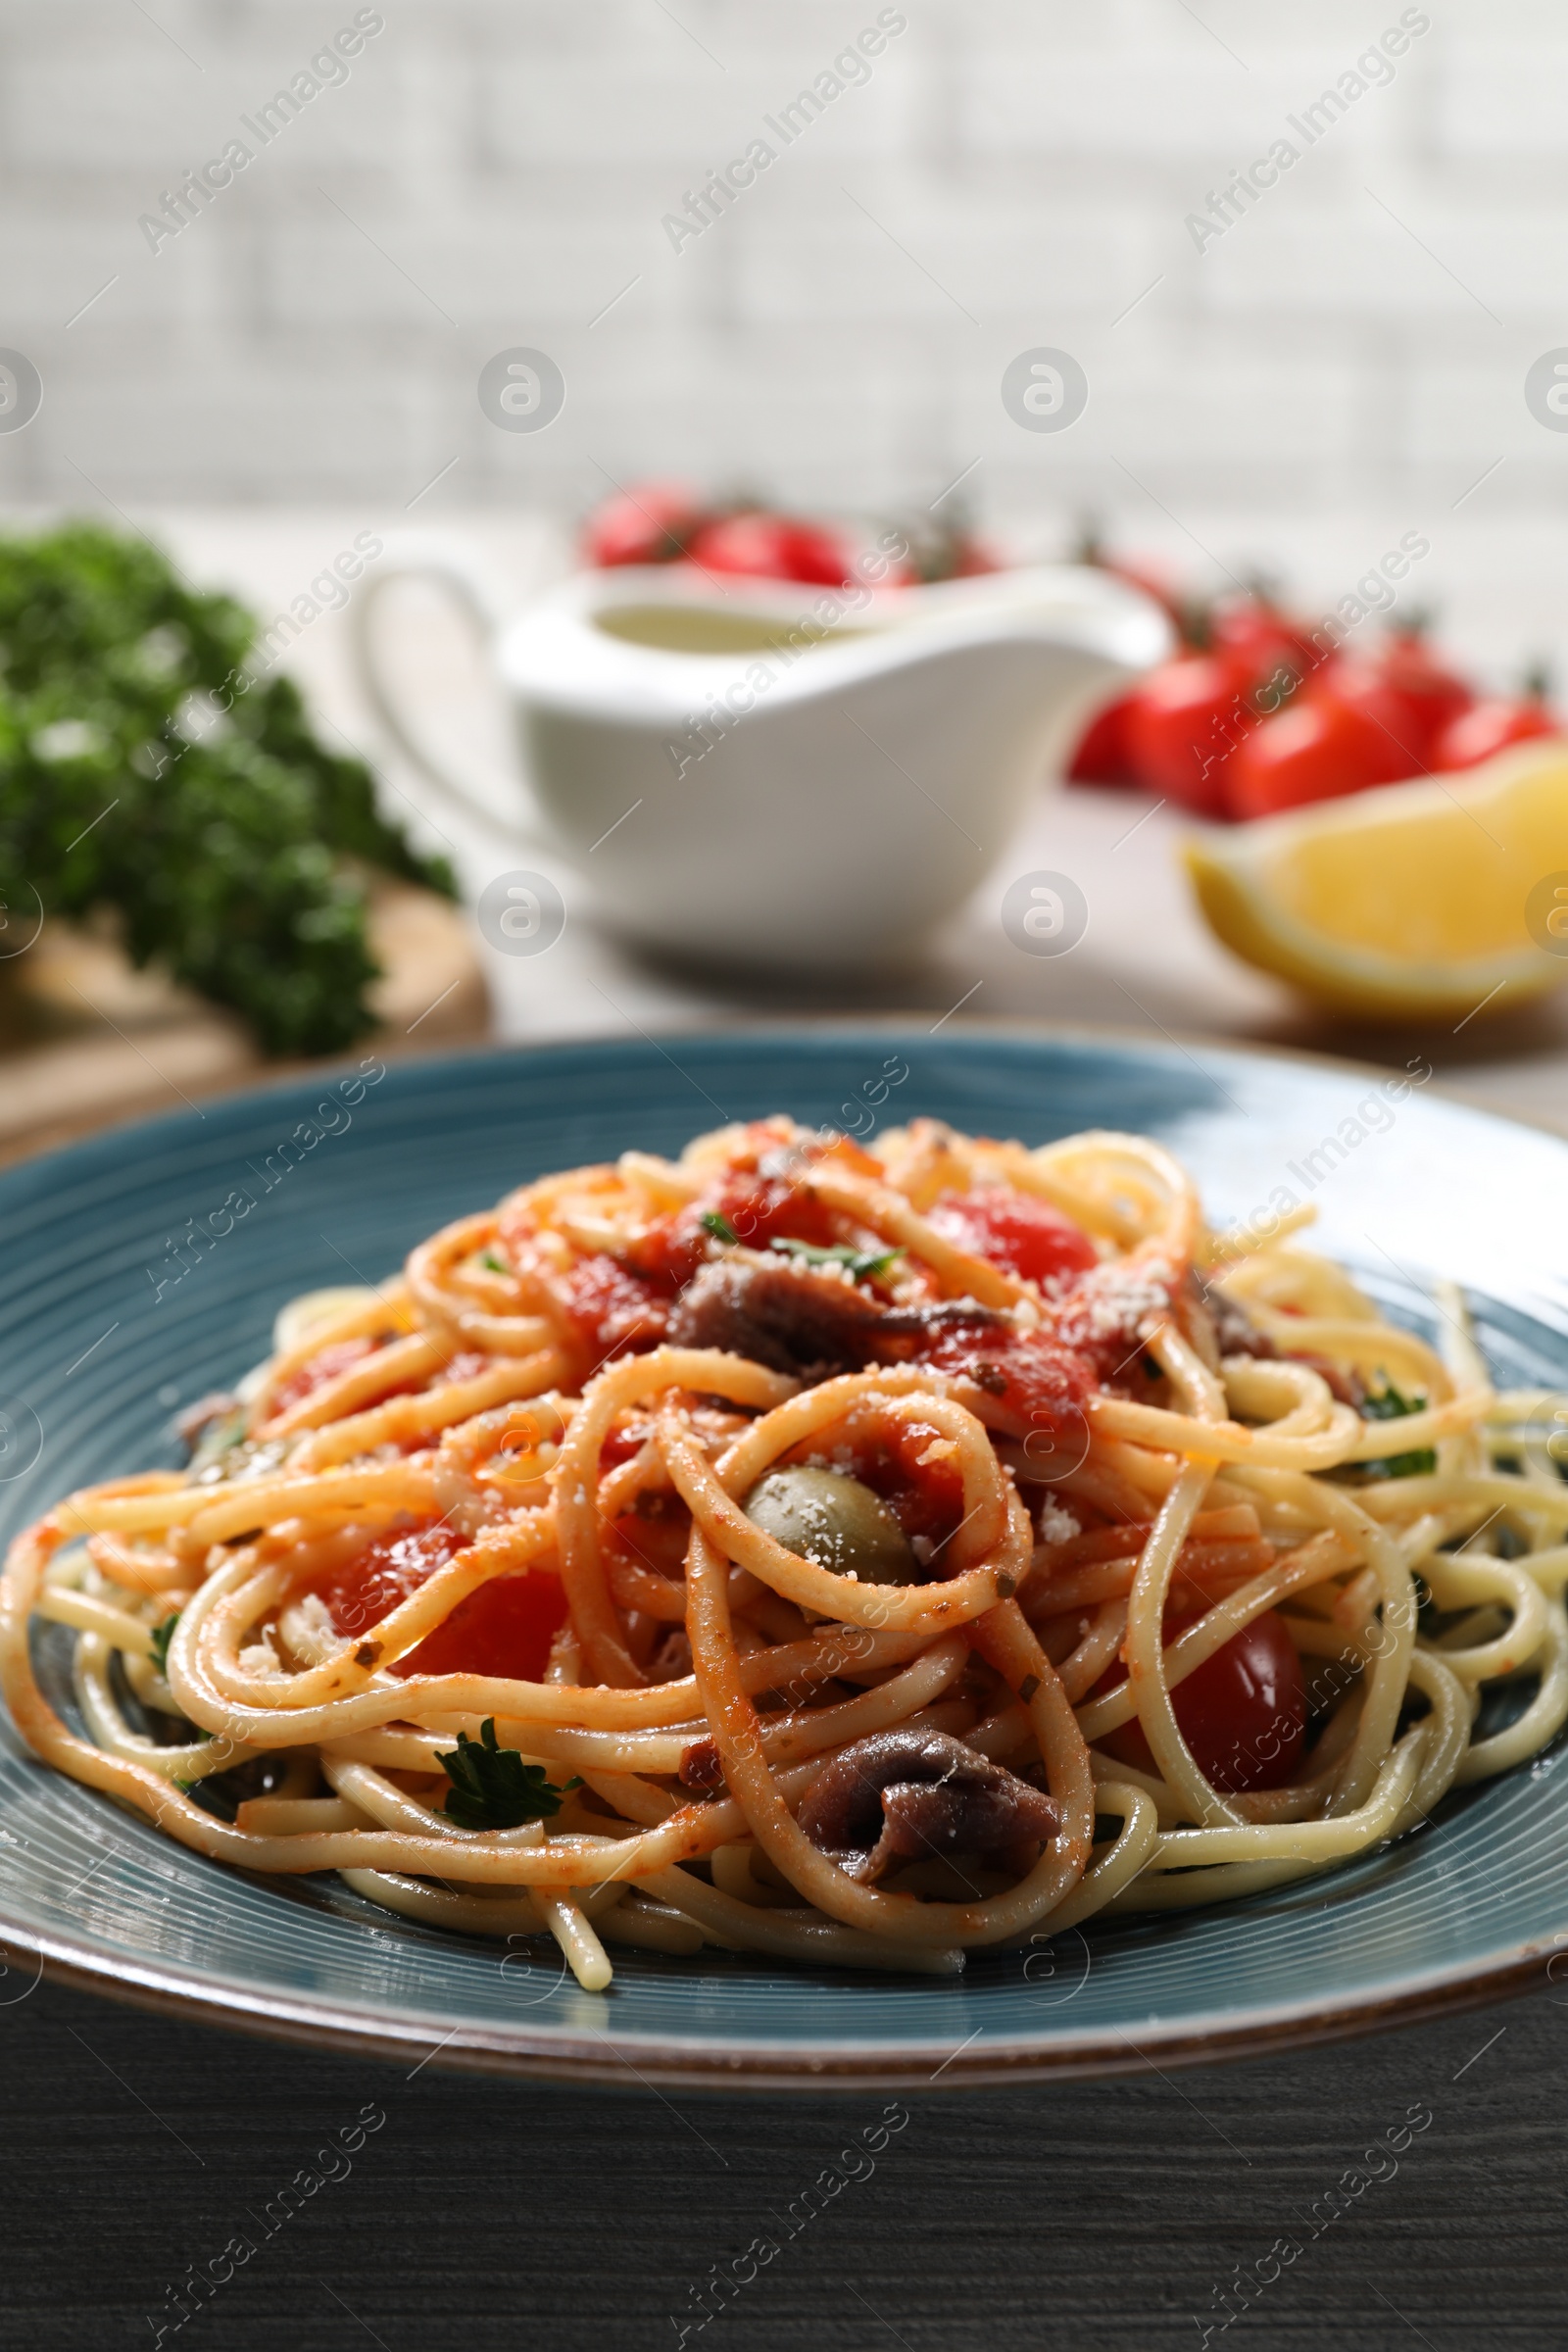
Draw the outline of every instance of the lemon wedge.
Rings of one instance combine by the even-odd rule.
[[[1419,1018],[1498,1011],[1568,979],[1568,741],[1545,740],[1519,747],[1464,774],[1379,788],[1188,841],[1184,854],[1201,909],[1217,936],[1243,959],[1287,980],[1326,1005],[1358,1014]]]

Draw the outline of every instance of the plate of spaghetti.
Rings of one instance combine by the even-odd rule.
[[[839,1027],[471,1055],[290,1085],[92,1142],[0,1177],[6,1214],[0,1803],[0,1999],[23,1997],[43,1968],[128,1997],[197,2007],[260,2029],[570,2076],[759,2082],[994,2081],[1033,2067],[1108,2070],[1360,2028],[1539,1979],[1568,1936],[1568,1806],[1557,1771],[1568,1713],[1568,1319],[1556,1229],[1568,1146],[1426,1095],[1427,1065],[1391,1079],[1332,1065],[977,1028],[940,1037]]]

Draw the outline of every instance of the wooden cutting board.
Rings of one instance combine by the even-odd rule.
[[[238,1086],[311,1065],[265,1058],[242,1023],[153,972],[136,973],[108,933],[46,922],[34,945],[0,966],[0,1164],[129,1118],[171,1109]],[[371,893],[370,946],[385,974],[369,995],[379,1025],[366,1042],[383,1055],[485,1039],[491,1027],[488,992],[467,920],[451,903],[412,886],[387,882]]]

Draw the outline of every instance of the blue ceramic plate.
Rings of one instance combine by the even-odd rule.
[[[1094,1125],[1145,1130],[1166,1141],[1195,1168],[1215,1220],[1246,1217],[1282,1189],[1320,1206],[1320,1233],[1398,1317],[1431,1327],[1425,1277],[1440,1269],[1466,1285],[1495,1375],[1509,1384],[1568,1379],[1568,1145],[1437,1099],[1419,1080],[1393,1102],[1357,1070],[1225,1052],[1002,1030],[836,1027],[474,1054],[393,1066],[351,1110],[323,1110],[307,1152],[280,1150],[328,1096],[326,1079],[300,1080],[89,1142],[0,1176],[0,1536],[80,1482],[173,1459],[170,1414],[264,1355],[275,1306],[306,1287],[383,1276],[430,1229],[539,1173],[640,1147],[672,1152],[697,1129],[776,1109],[856,1128],[919,1112],[1033,1144]],[[612,1989],[585,1995],[549,1961],[389,1920],[329,1880],[251,1881],[185,1852],[111,1803],[42,1769],[0,1726],[0,2002],[24,1997],[42,1970],[109,1993],[314,2041],[440,2054],[443,2062],[595,2079],[778,2085],[992,2082],[1038,2070],[1106,2072],[1349,2032],[1478,1999],[1538,1980],[1568,1920],[1568,1780],[1561,1750],[1444,1805],[1432,1828],[1391,1851],[1276,1895],[1204,1913],[1077,1931],[1026,1954],[977,1955],[954,1982],[798,1972],[716,1952],[687,1962],[617,1950]],[[217,1213],[241,1187],[257,1203],[239,1222]]]

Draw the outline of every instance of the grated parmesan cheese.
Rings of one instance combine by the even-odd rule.
[[[1073,1300],[1072,1335],[1090,1341],[1121,1341],[1130,1345],[1150,1338],[1159,1323],[1170,1316],[1176,1274],[1168,1264],[1154,1259],[1137,1267],[1127,1263],[1108,1262],[1086,1275]]]
[[[1048,1544],[1054,1544],[1068,1541],[1082,1532],[1080,1523],[1070,1509],[1063,1505],[1054,1491],[1048,1490],[1042,1503],[1039,1516],[1039,1535],[1042,1542]]]

